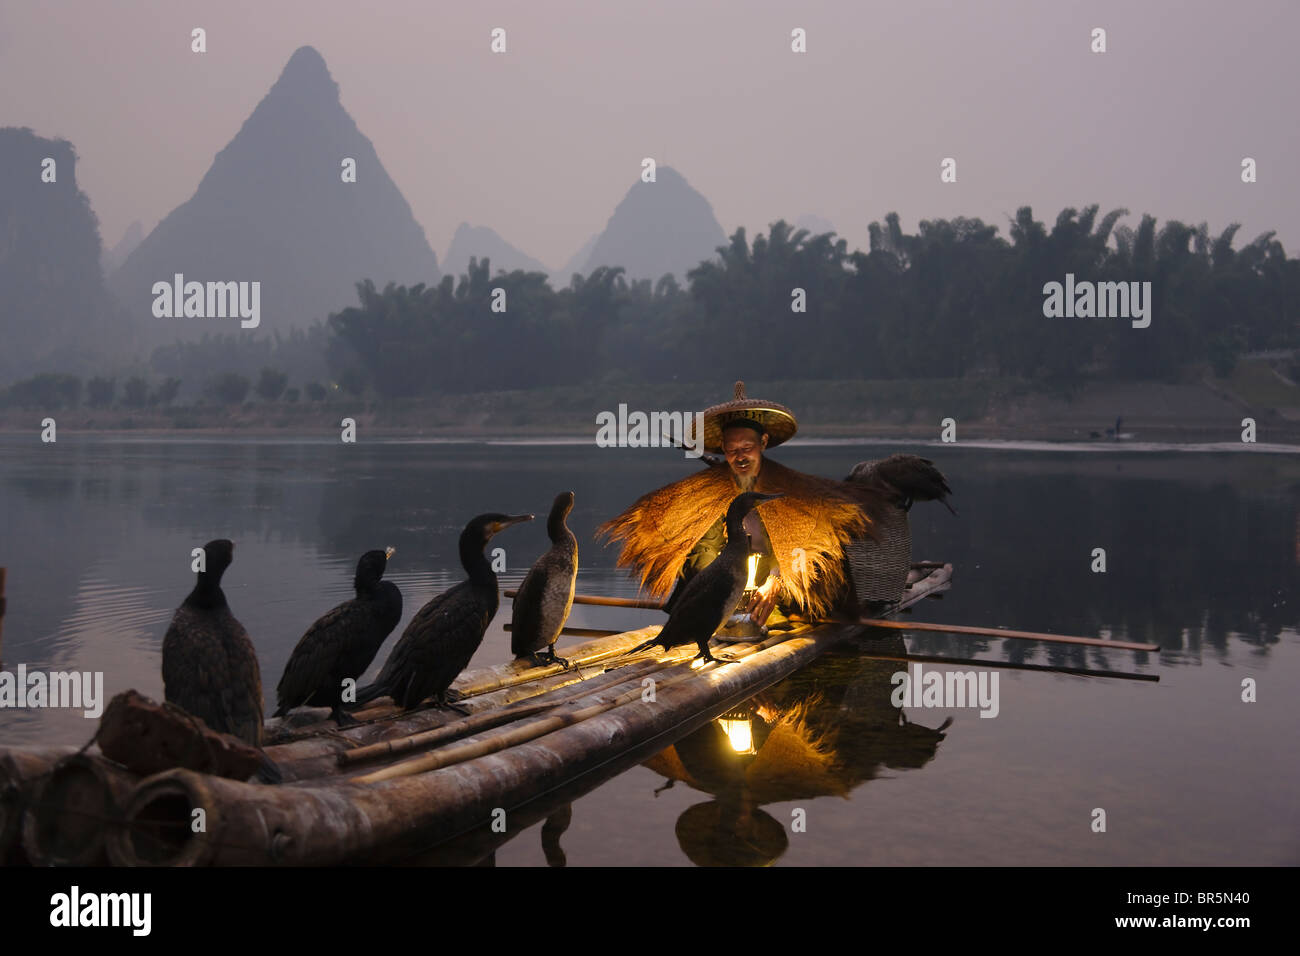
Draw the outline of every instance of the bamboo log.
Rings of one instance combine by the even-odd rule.
[[[28,862],[21,848],[22,821],[23,816],[44,779],[60,760],[77,751],[71,747],[57,747],[38,750],[14,749],[0,753],[0,866]]]
[[[1096,638],[962,625],[952,625],[921,622],[909,622],[871,618],[860,618],[859,623],[865,626],[890,629],[961,634],[1040,641],[1054,643],[1086,645],[1140,651],[1159,652],[1159,645],[1119,641]]]
[[[571,687],[565,687],[563,695],[547,694],[541,700],[529,701],[504,708],[488,710],[434,729],[398,738],[390,739],[338,754],[339,766],[348,766],[371,759],[423,749],[461,737],[487,730],[550,710],[578,697],[586,696],[615,683],[623,683],[657,666],[648,663],[619,668],[600,677],[581,682],[582,687],[574,694]]]
[[[366,726],[367,735],[349,737],[335,730],[310,739],[295,742],[289,756],[280,758],[277,762],[284,782],[306,781],[340,774],[339,755],[387,740],[446,726],[460,718],[459,714],[435,709],[413,712],[406,718],[377,722]],[[478,707],[470,708],[473,715],[486,713],[522,700],[539,699],[546,693],[562,691],[580,682],[580,677],[571,674],[500,691],[473,699]],[[344,733],[352,733],[363,728],[349,728]]]
[[[752,654],[741,664],[707,669],[693,680],[657,689],[654,703],[636,699],[597,716],[509,749],[434,771],[368,785],[346,782],[325,786],[264,787],[176,770],[147,779],[138,786],[125,810],[126,824],[109,834],[108,853],[115,864],[323,865],[391,859],[454,837],[493,820],[495,809],[507,812],[640,746],[666,745],[797,670],[861,629],[850,624],[824,627]],[[206,833],[193,833],[189,824],[193,807],[206,809]]]
[[[120,809],[139,779],[135,775],[97,756],[87,753],[75,753],[58,761],[35,792],[22,820],[22,846],[32,864],[75,866],[101,865],[106,861],[105,836],[119,818]]]
[[[287,773],[285,764],[311,757],[330,755],[386,739],[432,729],[449,723],[462,715],[435,708],[403,712],[393,707],[384,707],[381,719],[337,731],[332,721],[304,728],[318,733],[288,739],[265,747],[267,755]],[[465,672],[452,686],[463,693],[471,692],[457,703],[474,713],[539,694],[583,679],[591,670],[577,664],[566,671],[558,664],[541,668],[523,666],[522,662],[513,662]],[[607,660],[620,654],[657,633],[659,625],[620,634],[616,639],[588,642],[573,649],[562,649],[561,654],[575,661]],[[371,711],[361,711],[356,716],[365,718]]]
[[[351,779],[357,783],[374,783],[436,770],[492,753],[532,740],[608,711],[641,696],[645,691],[643,680],[653,679],[656,691],[694,676],[691,668],[681,669],[675,665],[667,668],[654,668],[647,674],[619,682],[607,688],[571,701],[575,705],[584,701],[593,701],[580,707],[560,713],[547,713],[479,734],[461,742]]]
[[[602,666],[599,670],[590,669],[582,680],[571,671],[564,675],[557,675],[532,684],[510,687],[472,699],[472,712],[470,720],[499,712],[500,708],[523,702],[542,703],[566,699],[589,692],[591,687],[598,686],[606,671]],[[301,756],[277,763],[285,781],[305,781],[337,776],[341,773],[340,756],[359,748],[355,742],[335,734],[318,740],[319,751],[311,756]],[[382,737],[375,738],[366,746],[381,745],[388,740],[449,726],[458,721],[449,720],[443,711],[424,711],[415,715],[410,722],[394,722],[382,725],[386,730]],[[618,665],[625,670],[637,662],[630,658]],[[429,717],[437,717],[437,722],[430,722]]]
[[[526,660],[514,660],[504,664],[467,670],[454,681],[451,688],[459,706],[474,710],[478,706],[470,698],[527,683],[546,680],[557,675],[567,675],[572,680],[581,668],[612,658],[657,632],[659,625],[618,633],[626,636],[617,641],[605,638],[557,649],[559,655],[569,660],[571,667],[567,670],[560,664],[536,665]],[[333,720],[323,720],[306,724],[295,724],[291,718],[272,719],[267,722],[268,751],[323,732],[336,732]],[[377,703],[353,714],[359,719],[371,721],[391,719],[408,719],[414,714],[430,711],[403,711],[390,703]],[[356,728],[347,728],[340,733],[351,737]],[[273,760],[283,756],[293,760],[294,755],[273,755]],[[439,722],[449,720],[444,713]]]

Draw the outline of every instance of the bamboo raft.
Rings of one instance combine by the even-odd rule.
[[[559,650],[572,666],[518,661],[464,672],[452,686],[458,711],[434,707],[400,712],[386,699],[356,713],[360,725],[339,729],[319,708],[268,721],[265,752],[281,770],[284,782],[276,787],[177,768],[141,776],[106,758],[95,743],[75,753],[69,748],[0,751],[0,863],[150,865],[328,865],[400,861],[442,845],[499,839],[502,821],[511,833],[544,817],[556,794],[565,799],[650,756],[810,663],[828,649],[867,629],[859,620],[796,625],[752,643],[731,643],[714,652],[728,664],[692,662],[695,646],[623,656],[659,631],[659,625],[599,637]],[[924,562],[913,567],[907,591],[894,613],[949,590],[952,565]]]

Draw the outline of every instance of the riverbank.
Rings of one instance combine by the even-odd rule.
[[[1124,432],[1143,442],[1240,442],[1245,418],[1254,418],[1258,442],[1300,444],[1300,389],[1270,382],[1269,403],[1252,402],[1233,389],[1235,378],[1178,384],[1102,383],[1086,386],[1069,399],[1033,390],[1026,383],[1004,380],[773,381],[748,382],[748,394],[786,403],[800,418],[800,437],[938,440],[946,418],[954,420],[957,439],[1060,441],[1105,440],[1119,417]],[[730,398],[730,386],[677,383],[611,385],[560,387],[528,391],[506,390],[385,402],[332,396],[323,402],[254,402],[239,406],[204,405],[135,409],[78,407],[46,412],[12,408],[0,410],[0,433],[40,432],[42,419],[53,416],[61,433],[96,432],[141,435],[278,435],[311,438],[337,438],[344,418],[354,419],[359,436],[438,438],[594,438],[597,413],[626,405],[630,411],[684,411],[698,409]]]

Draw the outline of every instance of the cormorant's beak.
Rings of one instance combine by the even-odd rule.
[[[385,549],[385,556],[386,560],[390,559],[395,552],[395,548],[390,546]]]
[[[771,500],[786,497],[785,493],[761,493],[757,496],[763,500]]]
[[[524,514],[522,515],[510,516],[503,521],[496,523],[493,528],[493,534],[497,533],[510,526],[535,519],[535,514]]]

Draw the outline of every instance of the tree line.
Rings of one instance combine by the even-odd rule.
[[[136,409],[174,406],[181,392],[182,380],[174,375],[158,380],[139,375],[130,376],[119,384],[117,378],[96,376],[85,380],[73,374],[43,372],[0,389],[0,407],[29,408],[48,410],[82,407],[97,409],[121,408]],[[301,387],[288,387],[289,376],[283,370],[265,367],[255,379],[230,370],[208,378],[202,390],[203,400],[218,405],[239,405],[254,396],[264,402],[325,401],[329,391],[325,385],[312,381]]]
[[[330,316],[327,356],[334,379],[349,392],[371,391],[383,398],[609,381],[704,380],[726,377],[830,379],[1014,377],[1067,391],[1089,379],[1176,380],[1189,365],[1206,364],[1225,376],[1244,351],[1300,347],[1300,260],[1288,258],[1271,231],[1234,250],[1235,224],[1213,236],[1208,228],[1143,216],[1136,229],[1116,224],[1128,211],[1114,210],[1098,219],[1099,206],[1063,210],[1050,230],[1022,206],[1011,223],[1009,241],[980,219],[922,220],[915,235],[903,233],[896,212],[870,226],[870,250],[852,252],[833,234],[811,235],[779,221],[749,242],[742,227],[716,255],[690,272],[684,289],[668,274],[656,282],[626,280],[620,267],[602,267],[556,291],[539,272],[491,273],[488,260],[472,260],[467,273],[434,286],[357,283],[359,303]],[[1043,286],[1067,275],[1096,282],[1151,282],[1153,318],[1150,328],[1136,329],[1123,319],[1045,318]]]
[[[226,334],[163,346],[111,379],[42,373],[0,390],[0,404],[43,407],[140,407],[175,404],[321,400],[329,393],[395,399],[437,394],[554,386],[665,381],[1009,378],[1068,393],[1090,379],[1173,381],[1202,366],[1226,376],[1245,351],[1300,348],[1300,261],[1287,256],[1271,231],[1236,249],[1236,224],[1221,231],[1143,216],[1135,229],[1119,223],[1128,210],[1092,207],[1063,209],[1050,228],[1022,206],[1002,237],[997,226],[969,218],[926,220],[906,234],[895,212],[869,226],[869,250],[852,250],[832,233],[813,235],[779,220],[750,241],[743,227],[680,284],[670,273],[657,280],[627,280],[621,267],[601,267],[557,290],[541,272],[492,273],[488,259],[473,259],[466,273],[431,286],[357,283],[358,302],[306,328],[260,337]],[[1152,324],[1138,330],[1122,319],[1046,318],[1043,286],[1069,275],[1095,282],[1152,282]],[[53,359],[45,368],[76,367]]]

